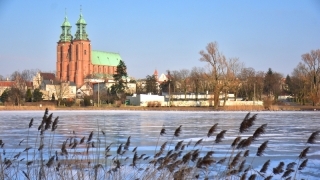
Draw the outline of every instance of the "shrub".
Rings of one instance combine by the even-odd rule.
[[[263,100],[263,105],[265,109],[269,110],[271,107],[273,103],[273,101],[271,97],[265,97]]]
[[[121,107],[122,103],[120,100],[116,100],[118,101],[115,101],[115,107]]]
[[[65,106],[70,107],[75,104],[75,100],[71,98],[67,98],[69,99],[63,99],[60,104],[61,105]]]
[[[91,100],[91,96],[84,96],[83,103],[84,106],[92,106]]]

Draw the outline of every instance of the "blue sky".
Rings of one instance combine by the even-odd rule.
[[[0,44],[0,75],[7,77],[16,70],[21,71],[25,69],[39,69],[45,72],[54,72],[56,68],[56,44],[59,38],[66,8],[68,19],[72,26],[72,32],[74,36],[76,29],[75,24],[79,17],[81,5],[83,16],[87,23],[87,29],[93,50],[97,50],[120,53],[127,66],[129,75],[139,79],[153,74],[156,68],[160,74],[168,70],[192,69],[194,67],[205,67],[205,63],[199,61],[199,51],[204,49],[208,43],[216,41],[219,45],[219,49],[228,58],[238,57],[241,62],[245,63],[245,67],[251,67],[258,71],[266,71],[270,68],[285,75],[290,74],[301,60],[301,55],[320,48],[320,1],[314,0],[296,0],[226,1],[204,0],[198,1],[182,0],[172,1],[168,0],[156,1],[104,1],[100,0],[92,1],[36,1],[0,0],[1,39]]]

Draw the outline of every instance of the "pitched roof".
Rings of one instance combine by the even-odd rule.
[[[15,81],[0,81],[0,87],[9,87],[13,86],[14,82]]]
[[[26,82],[26,86],[29,87],[33,87],[33,82]]]
[[[0,87],[10,87],[14,86],[16,82],[14,81],[0,81]],[[26,82],[26,86],[28,87],[32,87],[33,85],[33,83],[31,82]]]
[[[105,52],[101,51],[93,51],[92,49],[91,54],[91,61],[93,65],[101,65],[114,66],[118,66],[120,62],[122,59],[118,53]]]
[[[54,80],[55,78],[55,74],[53,73],[40,73],[40,75],[43,79],[44,80]]]
[[[155,68],[154,75],[158,76],[158,72]]]

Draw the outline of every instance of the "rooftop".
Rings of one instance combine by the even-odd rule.
[[[97,51],[93,51],[92,49],[91,56],[91,61],[93,65],[99,65],[114,66],[118,66],[121,59],[120,54],[116,53],[109,52]]]

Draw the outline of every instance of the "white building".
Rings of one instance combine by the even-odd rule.
[[[58,98],[65,99],[71,98],[74,99],[76,98],[76,84],[73,82],[60,82],[52,80],[45,80],[41,82],[40,89],[43,94],[43,100],[52,100],[52,96],[54,96],[56,101]]]
[[[105,89],[109,89],[110,88],[111,90],[111,86],[115,84],[115,81],[113,80],[108,80],[101,82],[97,82],[93,84],[93,90],[95,93],[99,90]],[[129,80],[127,84],[126,82],[127,87],[126,92],[132,94],[136,93],[136,83],[130,83]]]

